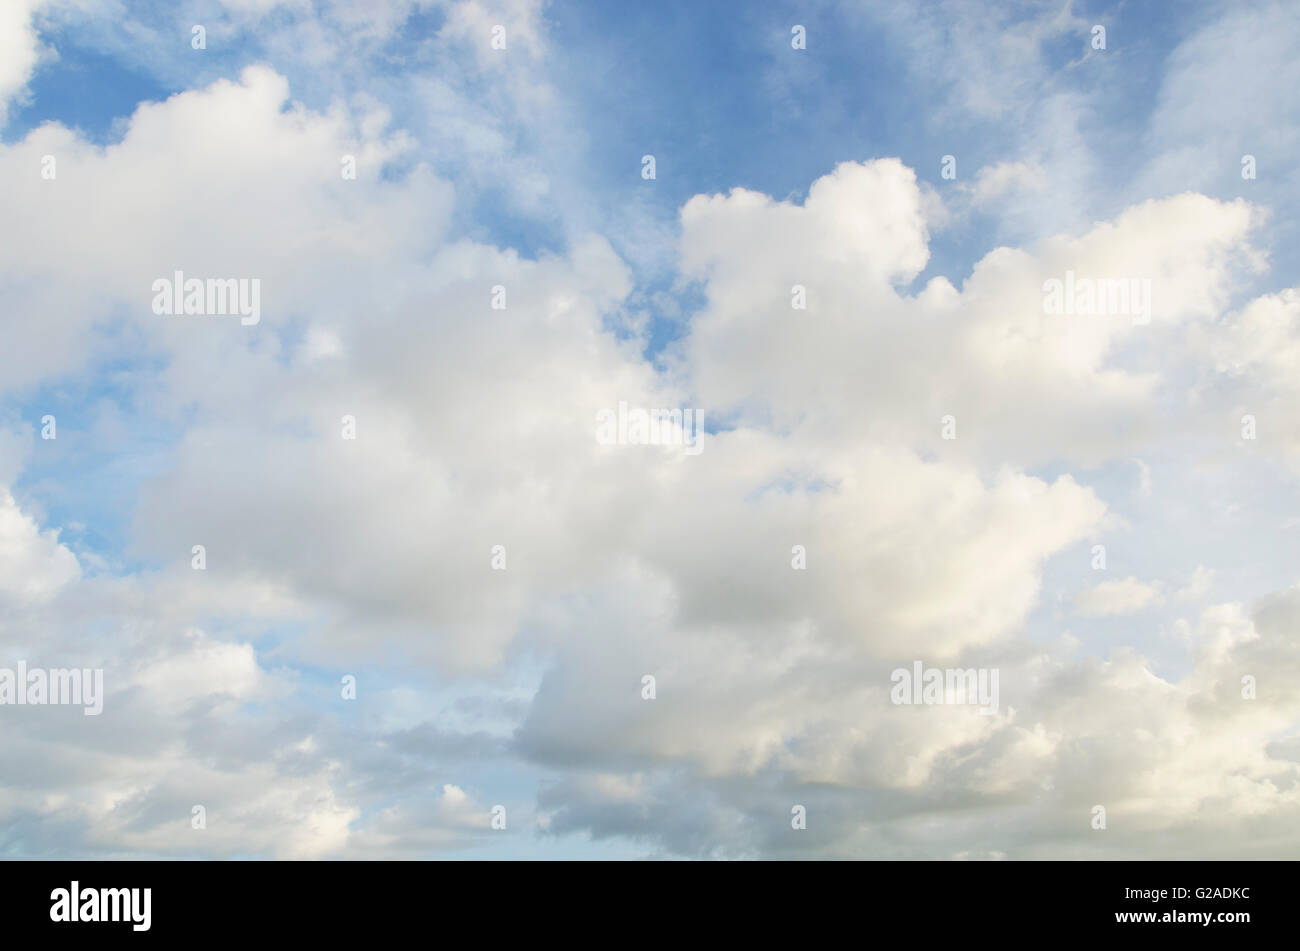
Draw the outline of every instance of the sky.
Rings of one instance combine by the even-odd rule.
[[[6,858],[511,859],[951,859],[1286,858],[1300,855],[1300,281],[1300,8],[1293,3],[671,2],[645,4],[519,0],[0,0],[0,611],[0,855]],[[103,708],[5,701],[4,670],[102,670]],[[157,282],[186,278],[258,283],[257,313],[159,313]],[[994,707],[895,689],[915,666],[997,676]],[[693,412],[677,441],[601,431],[620,406]],[[1088,304],[1078,281],[1123,285],[1126,303]]]

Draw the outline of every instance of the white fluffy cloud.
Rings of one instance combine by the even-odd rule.
[[[42,531],[30,516],[24,514],[7,490],[0,489],[0,560],[0,598],[21,601],[46,601],[55,596],[59,590],[79,576],[80,571],[76,556],[58,541],[58,530]]]
[[[41,46],[32,21],[34,14],[46,4],[46,0],[8,0],[0,9],[0,128],[4,125],[7,113],[22,93],[35,68],[41,53]]]

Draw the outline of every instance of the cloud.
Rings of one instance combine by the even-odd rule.
[[[1292,4],[1264,1],[1224,10],[1206,19],[1170,55],[1146,134],[1154,154],[1139,185],[1149,194],[1184,188],[1207,189],[1227,175],[1241,183],[1241,157],[1250,153],[1272,169],[1263,177],[1283,187],[1295,181],[1294,159],[1300,147],[1296,124],[1279,118],[1286,114],[1286,91],[1300,81],[1300,66],[1296,58],[1300,17]]]
[[[1009,193],[1015,193],[1022,190],[1041,194],[1046,188],[1047,181],[1042,169],[1028,162],[1004,162],[979,169],[970,190],[972,203],[977,207],[986,207],[996,202],[1003,201]]]
[[[21,103],[23,93],[41,55],[41,46],[32,21],[35,14],[47,4],[47,0],[12,0],[0,8],[0,128],[4,125],[8,113],[15,103]]]
[[[1159,585],[1146,583],[1131,576],[1124,579],[1105,581],[1079,594],[1075,599],[1076,608],[1085,616],[1104,617],[1131,614],[1160,603],[1163,599]]]
[[[952,455],[970,454],[991,464],[1012,458],[1024,466],[1059,458],[1093,464],[1156,439],[1143,409],[1161,395],[1162,380],[1145,359],[1184,323],[1208,324],[1260,260],[1249,239],[1259,213],[1245,202],[1216,202],[1195,194],[1142,203],[1078,236],[1057,234],[1030,250],[998,248],[981,259],[960,289],[936,276],[914,294],[899,292],[893,282],[912,280],[924,266],[928,253],[923,201],[913,173],[894,159],[842,166],[815,184],[804,207],[741,191],[690,201],[683,210],[682,270],[703,282],[709,300],[682,344],[682,366],[699,398],[725,419],[765,422],[784,432],[795,427],[826,445],[864,437]],[[1044,302],[1044,283],[1070,273],[1152,281],[1152,327],[1136,326],[1133,314],[1083,315],[1049,313]],[[944,445],[935,439],[942,417],[955,417],[957,438]],[[807,311],[792,308],[792,287],[806,287]]]
[[[1047,593],[1079,590],[1080,551],[1119,523],[1139,527],[1111,557],[1140,559],[1152,512],[1189,524],[1300,444],[1288,421],[1299,333],[1294,289],[1249,290],[1267,274],[1268,215],[1260,203],[1163,188],[1066,228],[1055,210],[1012,245],[982,234],[968,274],[937,273],[938,198],[899,157],[827,164],[799,203],[744,186],[682,200],[677,233],[638,237],[677,269],[658,299],[678,309],[680,337],[649,359],[635,267],[564,195],[606,203],[572,178],[564,108],[547,79],[550,27],[537,4],[450,5],[439,30],[410,47],[412,112],[350,88],[416,7],[325,8],[321,19],[279,27],[270,4],[236,3],[229,26],[267,23],[269,59],[138,108],[106,147],[54,122],[0,147],[0,200],[26,226],[0,233],[1,393],[15,418],[60,399],[61,433],[113,434],[112,456],[132,458],[120,551],[75,556],[40,509],[0,496],[0,648],[49,665],[103,666],[109,695],[98,721],[30,708],[0,734],[0,851],[25,855],[417,857],[488,849],[490,807],[509,803],[512,843],[627,842],[638,854],[706,856],[1267,856],[1295,851],[1298,803],[1295,568],[1281,548],[1260,550],[1269,572],[1239,586],[1217,526],[1189,526],[1186,549],[1222,553],[1214,567],[1159,560],[1150,582],[1131,575],[1080,592],[1078,613],[1107,619],[1105,640],[1063,634]],[[1051,46],[1078,33],[1078,18],[1053,12],[1011,25],[956,11],[956,22],[997,41],[968,44],[943,81],[975,77],[953,107],[1019,129],[1023,146],[983,167],[968,193],[982,211],[1077,201],[1094,157],[1054,161],[1080,141],[1089,98],[1065,87],[1036,96]],[[192,276],[260,279],[262,323],[155,316],[150,283],[180,268]],[[890,672],[914,663],[999,671],[999,712],[890,702]],[[705,451],[598,443],[596,413],[620,403],[704,411]],[[1048,313],[1043,284],[1066,275],[1152,281],[1152,317]],[[23,499],[63,494],[82,456],[60,456],[21,426],[1,444],[0,470]],[[503,240],[478,220],[490,179],[510,198],[501,225],[563,221],[556,243]],[[1147,637],[1160,612],[1204,601],[1212,591],[1230,597],[1180,621],[1187,636],[1173,646]],[[342,50],[346,61],[307,93],[290,72]],[[1248,456],[1234,426],[1243,411],[1260,416],[1259,452]],[[953,43],[916,8],[922,45]],[[1028,73],[993,68],[1010,53],[1030,55]],[[507,24],[508,57],[486,43],[496,22]],[[35,177],[43,154],[59,158],[56,180]],[[1096,803],[1112,817],[1108,834],[1087,824]],[[343,673],[359,677],[357,701],[339,696]],[[792,806],[808,808],[808,829],[790,828]],[[1040,150],[1025,131],[1059,126]],[[206,547],[206,570],[190,568],[193,545]]]
[[[32,518],[21,511],[12,495],[6,490],[0,489],[0,548],[0,601],[14,601],[18,603],[49,601],[65,586],[79,577],[80,569],[76,556],[58,541],[59,530],[42,531]]]
[[[1194,601],[1204,598],[1209,592],[1213,585],[1215,574],[1214,570],[1203,566],[1197,566],[1186,586],[1177,590],[1174,597],[1181,601]]]

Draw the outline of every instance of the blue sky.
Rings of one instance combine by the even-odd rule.
[[[1223,698],[1242,670],[1296,665],[1286,646],[1300,563],[1297,267],[1296,9],[1286,4],[541,3],[527,0],[83,4],[22,0],[0,82],[0,154],[13,221],[0,288],[12,346],[0,370],[0,531],[12,583],[0,600],[0,648],[107,665],[116,729],[140,735],[113,762],[81,767],[85,735],[22,732],[18,759],[58,743],[39,803],[0,782],[0,852],[26,857],[81,854],[502,858],[1113,855],[1064,817],[1108,795],[1141,850],[1176,820],[1187,851],[1250,857],[1294,844],[1296,757],[1294,691],[1280,690],[1243,713]],[[1007,697],[997,721],[890,720],[887,669],[919,657],[935,665],[1002,666]],[[1150,277],[1161,295],[1151,328],[1043,322],[1040,284],[1068,268],[1099,277]],[[705,408],[711,451],[694,460],[593,445],[584,420],[626,398],[645,405]],[[254,328],[150,314],[149,281],[178,267],[207,276],[261,276],[267,316]],[[816,795],[819,826],[804,840],[763,823]],[[1222,775],[1181,745],[1190,736],[1238,757]],[[207,837],[188,836],[189,801],[219,802]],[[814,540],[808,576],[787,572],[791,544]],[[970,811],[1018,831],[1004,839],[971,830]],[[660,664],[661,699],[638,697],[645,665]],[[1117,754],[1136,731],[1165,752]],[[356,446],[337,438],[343,413],[361,421]],[[486,825],[492,804],[507,805],[509,836]],[[807,285],[811,310],[791,312],[789,284]],[[345,673],[362,678],[359,701],[337,699]],[[361,155],[358,181],[337,177],[343,154]],[[45,154],[59,159],[55,181],[29,175]],[[946,412],[956,412],[959,438],[935,439]],[[486,567],[498,541],[511,551],[506,571]],[[1258,441],[1237,432],[1244,413],[1261,419]],[[498,283],[511,293],[505,312],[486,305]],[[44,414],[57,416],[57,440],[39,438]],[[212,567],[189,568],[199,538]]]
[[[940,156],[959,152],[960,172],[1002,161],[1020,132],[1026,103],[1006,102],[1003,115],[970,114],[954,108],[964,84],[978,79],[946,74],[942,61],[916,55],[934,32],[946,43],[959,39],[941,15],[892,16],[879,5],[775,4],[756,10],[729,4],[667,3],[644,9],[575,2],[548,7],[547,27],[569,53],[548,76],[579,124],[565,139],[572,152],[562,157],[582,171],[587,214],[600,217],[602,204],[633,204],[667,228],[690,196],[744,187],[782,198],[803,196],[809,183],[839,162],[895,154],[938,189]],[[29,97],[4,128],[4,141],[14,141],[45,121],[75,127],[100,146],[116,142],[134,109],[267,60],[262,26],[230,27],[199,56],[181,43],[146,53],[130,45],[123,25],[96,20],[54,19],[45,35],[59,56],[37,68],[28,85]],[[1088,53],[1088,34],[1054,36],[1037,51],[1050,88],[1093,97],[1079,127],[1105,174],[1092,215],[1110,214],[1145,161],[1147,123],[1156,108],[1166,59],[1186,38],[1222,12],[1215,4],[1183,5],[1174,17],[1154,6],[1072,3],[1073,16],[1108,27],[1112,54],[1085,70],[1072,67]],[[298,102],[324,109],[346,75],[350,95],[362,91],[381,97],[426,145],[428,157],[443,155],[438,133],[404,85],[408,62],[433,75],[454,65],[429,47],[446,18],[442,10],[416,7],[382,45],[363,77],[339,69],[338,80],[288,60],[280,65]],[[525,217],[487,182],[462,212],[465,234],[534,255],[563,248],[565,212],[552,208]],[[991,213],[933,237],[931,265],[921,278],[940,273],[958,281],[987,249],[989,232],[998,235],[999,217]],[[1021,4],[1004,16],[988,17],[991,31],[1041,17],[1052,5]],[[146,4],[139,18],[158,32],[186,32],[179,19]],[[655,153],[662,172],[652,188],[634,175],[645,152]],[[812,55],[790,55],[790,23],[806,26]],[[310,17],[279,8],[264,20],[283,29]],[[1246,193],[1233,175],[1206,192],[1227,199]],[[1007,75],[1032,72],[1019,62],[997,62],[988,68]],[[637,262],[635,236],[616,235]],[[1169,181],[1169,195],[1185,184]]]

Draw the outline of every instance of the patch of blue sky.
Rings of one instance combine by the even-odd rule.
[[[141,398],[133,381],[158,370],[157,361],[136,361],[101,364],[94,372],[45,384],[9,402],[6,412],[31,427],[32,450],[12,489],[18,498],[37,503],[46,524],[62,526],[61,540],[77,554],[91,554],[119,572],[134,572],[161,567],[130,552],[131,523],[141,483],[163,472],[170,465],[171,451],[183,430],[184,419],[160,419]],[[42,439],[42,419],[47,415],[55,417],[55,439]]]
[[[161,101],[179,90],[162,84],[153,76],[102,52],[78,46],[66,40],[66,29],[46,39],[58,52],[58,59],[45,62],[38,69],[29,84],[29,97],[25,106],[12,115],[0,133],[5,144],[19,141],[39,125],[53,121],[77,130],[89,141],[99,145],[106,145],[120,140],[125,123],[141,103]]]
[[[810,184],[842,162],[897,155],[942,195],[941,156],[959,152],[959,175],[971,176],[984,166],[1018,157],[1008,154],[1008,123],[976,117],[940,123],[954,90],[907,59],[891,27],[851,9],[830,5],[737,6],[673,1],[648,7],[586,3],[558,4],[550,12],[563,57],[557,57],[555,82],[584,118],[590,153],[586,159],[590,180],[614,208],[643,202],[656,222],[672,229],[682,204],[695,194],[724,193],[734,187],[754,189],[780,200],[803,201]],[[1137,143],[1158,88],[1159,68],[1168,50],[1190,26],[1179,18],[1145,33],[1135,25],[1143,49],[1114,62],[1122,80],[1112,83],[1107,109],[1087,120],[1096,130],[1087,140],[1133,173],[1143,160]],[[978,215],[932,235],[930,262],[912,289],[941,274],[960,286],[976,262],[999,242],[997,215]],[[1064,87],[1090,88],[1095,72],[1067,67],[1085,55],[1088,37],[1081,33],[1053,41],[1046,54]],[[681,332],[680,321],[657,321],[651,332],[651,354]],[[656,180],[640,179],[642,155],[656,156]],[[809,50],[791,48],[791,28],[805,26]],[[636,234],[613,234],[616,246],[637,241]]]

